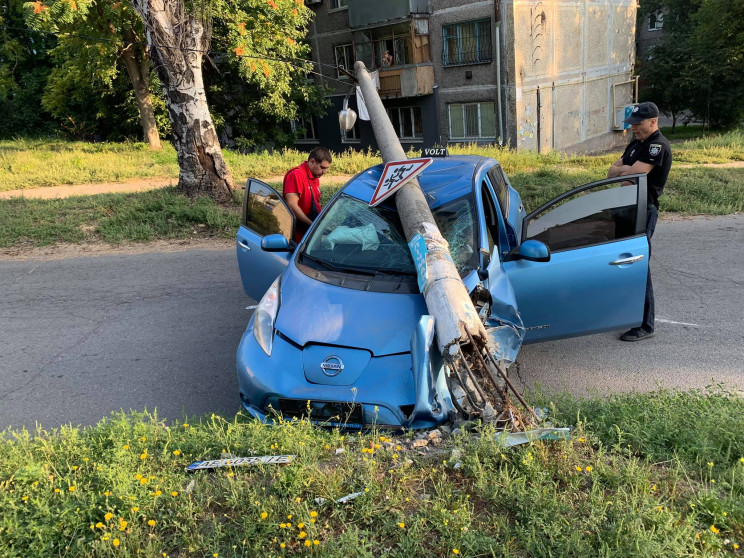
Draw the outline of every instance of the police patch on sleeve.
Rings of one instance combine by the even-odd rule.
[[[662,144],[653,143],[649,145],[649,154],[652,156],[656,156],[660,153],[662,149]]]

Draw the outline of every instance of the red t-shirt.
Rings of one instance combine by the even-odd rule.
[[[283,182],[283,196],[286,200],[287,194],[294,193],[299,195],[299,208],[308,216],[312,208],[311,195],[314,196],[318,212],[321,208],[320,201],[320,196],[319,179],[313,176],[306,161],[302,164],[289,170],[285,175]],[[295,235],[295,239],[298,243],[302,238],[308,227],[299,221],[296,221]]]

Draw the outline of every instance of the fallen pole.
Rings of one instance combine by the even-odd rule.
[[[491,352],[485,327],[451,257],[448,244],[441,234],[417,179],[413,178],[400,188],[395,195],[395,202],[407,242],[423,239],[425,244],[426,277],[418,276],[429,314],[433,316],[438,348],[449,368],[447,383],[455,406],[464,415],[479,416],[485,420],[497,420],[514,429],[521,429],[525,419],[514,419],[514,411],[508,396],[507,389],[517,392],[509,381],[502,388],[501,383],[506,377],[506,370],[494,359],[483,359],[481,351]],[[403,161],[407,158],[372,80],[363,62],[359,61],[354,65],[355,77],[361,90],[379,148],[384,162]],[[520,402],[524,399],[517,393]]]

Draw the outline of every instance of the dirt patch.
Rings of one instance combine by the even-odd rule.
[[[23,189],[0,192],[0,199],[8,199],[14,197],[23,197],[31,199],[57,199],[78,196],[112,193],[124,193],[139,192],[177,185],[177,178],[158,177],[160,178],[137,179],[125,182],[116,182],[87,184],[65,185]],[[353,176],[344,174],[324,177],[320,182],[324,185],[338,185],[343,184]],[[276,175],[260,178],[262,181],[272,183],[282,183],[283,175]],[[244,188],[246,179],[236,181],[239,188]]]
[[[0,248],[0,261],[17,260],[54,260],[78,257],[92,257],[114,255],[122,255],[193,250],[223,250],[235,247],[235,239],[209,238],[200,238],[198,239],[172,240],[159,240],[146,243],[132,243],[111,244],[101,241],[76,244],[68,244],[64,243],[41,247],[16,246],[8,248]]]

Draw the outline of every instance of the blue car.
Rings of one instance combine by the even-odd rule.
[[[237,255],[244,291],[258,303],[236,353],[241,404],[255,418],[306,416],[319,423],[359,429],[371,424],[394,428],[428,428],[446,421],[454,407],[446,383],[446,368],[433,340],[433,325],[418,287],[414,264],[392,198],[373,208],[368,205],[384,167],[380,164],[356,175],[331,199],[299,244],[293,242],[295,219],[279,193],[258,180],[249,179],[243,209],[243,223],[237,234]],[[474,156],[437,157],[418,179],[467,289],[488,292],[494,303],[489,306],[492,319],[522,333],[515,345],[551,340],[633,327],[641,324],[650,248],[645,234],[646,206],[646,175],[638,175],[602,180],[573,189],[528,214],[497,160]]]

